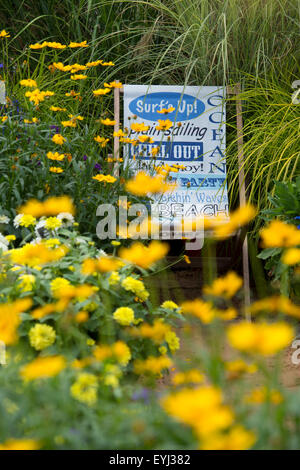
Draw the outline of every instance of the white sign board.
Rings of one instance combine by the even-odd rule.
[[[177,184],[177,188],[171,192],[153,196],[154,202],[151,207],[161,220],[173,220],[178,216],[187,219],[197,216],[204,216],[213,217],[219,214],[228,215],[228,199],[226,183],[226,172],[225,149],[226,145],[225,112],[225,87],[168,86],[124,85],[124,127],[129,128],[129,137],[134,140],[139,136],[144,135],[149,136],[154,143],[141,143],[135,146],[131,144],[126,145],[124,157],[125,164],[129,164],[135,171],[142,171],[151,172],[154,166],[167,165],[178,165],[182,167],[178,171],[170,172],[170,176]],[[155,128],[159,125],[158,120],[168,120],[172,121],[172,126],[164,132]],[[146,131],[138,132],[131,129],[132,123],[143,123],[150,128]],[[151,150],[159,146],[160,150],[154,160]],[[172,112],[164,114],[157,111],[174,108]]]

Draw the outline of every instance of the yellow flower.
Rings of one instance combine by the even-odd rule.
[[[185,314],[189,314],[194,316],[198,318],[205,324],[210,323],[215,317],[215,311],[212,304],[208,302],[204,302],[204,301],[200,299],[196,299],[191,301],[186,301],[181,304],[182,313]]]
[[[81,100],[81,97],[79,92],[74,92],[76,91],[72,90],[71,91],[66,93],[65,96],[70,97]]]
[[[27,215],[25,214],[20,218],[19,223],[20,226],[28,227],[32,225],[33,227],[36,223],[36,218],[31,215]]]
[[[173,125],[172,121],[168,120],[170,119],[164,120],[158,119],[158,121],[159,125],[155,127],[157,128],[156,129],[161,131],[165,131],[171,128]]]
[[[155,263],[161,259],[168,253],[169,247],[166,243],[162,243],[156,240],[152,240],[148,246],[146,246],[139,242],[135,242],[128,248],[122,247],[119,251],[119,256],[124,259],[145,269],[149,268]]]
[[[93,92],[94,96],[98,96],[105,95],[111,91],[111,89],[109,88],[105,88],[103,89],[94,90]]]
[[[31,79],[24,79],[19,82],[20,84],[20,85],[31,88],[34,87],[38,88],[37,87],[37,84],[35,80]]]
[[[86,275],[88,275],[92,274],[96,272],[105,272],[114,271],[118,269],[121,265],[120,261],[108,256],[103,256],[98,259],[94,259],[88,258],[85,259],[82,265],[82,273]]]
[[[283,296],[273,296],[263,299],[259,300],[253,303],[250,307],[250,312],[255,314],[259,312],[263,312],[264,311],[268,313],[284,313],[293,317],[300,319],[300,307],[291,302],[290,299]]]
[[[57,355],[58,356],[39,357],[22,367],[20,374],[22,378],[28,380],[32,380],[42,378],[47,378],[55,376],[61,372],[66,366],[66,361],[64,357]]]
[[[43,306],[35,309],[31,312],[32,317],[37,320],[42,318],[56,311],[56,304],[47,304]]]
[[[12,303],[0,304],[0,341],[3,341],[7,346],[13,344],[17,343],[18,337],[17,330],[20,323],[21,323],[20,314],[25,312],[31,307],[32,303],[31,299],[27,298],[18,300]]]
[[[46,45],[51,48],[58,49],[64,49],[68,46],[62,44],[58,42],[47,42]]]
[[[103,361],[107,359],[114,358],[123,366],[127,365],[131,358],[131,353],[129,347],[122,341],[118,341],[111,345],[100,345],[95,348],[93,352],[95,359],[99,361]]]
[[[204,220],[208,228],[212,227],[214,236],[219,239],[224,239],[234,234],[236,230],[250,222],[254,218],[256,214],[256,209],[252,206],[248,204],[244,206],[239,207],[237,210],[230,214],[230,217],[229,221],[221,217],[217,218],[214,220]]]
[[[71,127],[75,128],[77,126],[76,121],[77,120],[68,120],[66,121],[61,121],[62,126],[65,127]]]
[[[113,271],[108,279],[109,285],[114,285],[118,284],[119,280],[120,282],[120,277],[117,271]]]
[[[52,295],[55,297],[60,297],[63,293],[65,289],[71,285],[69,280],[66,279],[62,277],[58,277],[54,279],[50,283]]]
[[[151,338],[155,342],[159,344],[165,341],[166,336],[171,330],[170,326],[164,323],[163,319],[154,320],[153,325],[144,322],[141,326],[132,328],[128,331],[131,335],[136,337]]]
[[[266,248],[285,247],[289,248],[300,244],[300,232],[295,225],[290,225],[283,222],[279,220],[273,220],[267,227],[261,230],[260,234],[263,242],[263,246]]]
[[[178,309],[179,307],[175,302],[168,300],[170,301],[164,301],[161,305],[162,308],[173,310]]]
[[[160,375],[162,371],[162,370],[167,369],[171,367],[172,363],[171,359],[168,356],[164,355],[163,356],[153,357],[155,356],[150,356],[145,360],[135,360],[134,363],[134,372],[137,374],[142,374],[146,373],[154,375]]]
[[[165,339],[169,347],[171,352],[173,353],[180,348],[180,341],[175,332],[171,331],[170,331],[166,333]]]
[[[144,135],[142,136],[138,136],[138,141],[142,143],[154,143],[154,141],[150,136]]]
[[[270,401],[271,403],[276,405],[282,403],[283,399],[283,397],[281,393],[277,390],[273,389],[269,390],[264,386],[265,387],[261,387],[253,389],[250,394],[246,395],[244,399],[245,403],[254,404],[259,404],[263,403],[267,401]]]
[[[77,323],[82,323],[86,322],[89,318],[89,316],[87,312],[85,311],[81,311],[79,312],[75,315],[75,319]]]
[[[177,386],[177,385],[190,384],[199,384],[203,382],[204,380],[204,375],[196,369],[192,369],[185,372],[180,372],[173,375],[172,379],[172,383]]]
[[[216,296],[224,297],[228,299],[232,298],[241,287],[242,285],[242,280],[235,272],[231,271],[223,277],[216,279],[211,286],[205,286],[203,289],[204,294]]]
[[[99,136],[97,136],[93,139],[98,143],[100,143],[102,148],[104,148],[106,146],[110,139]]]
[[[264,355],[270,355],[275,354],[289,345],[292,341],[295,333],[293,328],[289,325],[283,322],[273,323],[269,324],[265,323],[260,323],[256,324],[243,321],[237,324],[231,325],[227,330],[227,335],[230,345],[241,351],[251,353],[256,353]]]
[[[135,177],[127,181],[125,185],[126,190],[133,194],[139,196],[143,196],[149,193],[155,194],[156,193],[163,193],[167,191],[174,190],[177,186],[173,183],[168,183],[164,180],[164,176],[160,175],[154,176],[153,177],[149,175],[143,171],[139,171],[135,176]]]
[[[151,149],[151,155],[155,157],[158,153],[159,153],[160,149],[159,147],[155,147]]]
[[[62,221],[56,217],[48,217],[45,222],[45,228],[49,230],[54,230],[61,227],[62,225]]]
[[[100,120],[103,125],[112,126],[116,124],[116,121],[115,120],[111,120],[108,118],[104,119],[102,119]]]
[[[172,112],[176,109],[172,106],[168,106],[170,107],[168,109],[164,108],[161,108],[163,109],[157,111],[157,113],[163,114],[167,114]]]
[[[135,131],[135,132],[139,132],[148,131],[150,127],[151,126],[147,126],[143,123],[132,123],[131,125],[131,129]]]
[[[64,170],[62,168],[58,167],[51,167],[49,168],[50,172],[60,174],[58,173],[62,173]]]
[[[115,88],[122,88],[123,84],[120,82],[113,81],[113,82],[108,83],[104,83],[104,87]]]
[[[9,451],[22,450],[26,451],[31,450],[36,450],[40,449],[41,445],[38,441],[31,439],[9,439],[2,444],[0,444],[0,450],[11,450]]]
[[[45,264],[56,261],[64,257],[68,250],[68,248],[63,245],[55,249],[50,249],[42,243],[32,245],[34,244],[27,244],[20,248],[11,250],[7,253],[15,264],[27,265],[33,267],[40,265]]]
[[[35,104],[36,106],[40,104],[39,103],[44,101],[46,97],[53,96],[54,94],[54,92],[49,91],[43,92],[45,91],[41,91],[37,88],[32,91],[27,91],[25,94],[25,96],[29,98],[29,100]]]
[[[124,326],[128,326],[132,324],[135,318],[133,309],[128,307],[120,307],[113,312],[113,317],[120,325]]]
[[[86,40],[79,43],[75,42],[70,42],[70,43],[68,47],[73,48],[84,47],[86,47],[90,46],[88,45]]]
[[[93,374],[87,373],[80,373],[77,380],[71,387],[70,390],[71,394],[75,399],[79,401],[88,404],[90,407],[96,403],[98,397],[97,393],[98,385],[97,377]]]
[[[228,378],[230,379],[234,379],[239,378],[242,374],[246,373],[250,373],[252,374],[256,372],[258,367],[254,364],[248,364],[244,361],[242,359],[238,359],[233,361],[225,362],[225,368],[228,373]]]
[[[23,292],[28,292],[32,290],[33,286],[35,283],[35,276],[30,274],[24,274],[19,277],[19,278],[21,281],[19,285],[19,286]]]
[[[71,77],[71,79],[76,81],[77,80],[83,80],[87,78],[87,75],[79,74],[73,74],[75,75],[71,75],[70,79]]]
[[[35,49],[39,49],[43,48],[47,46],[47,42],[45,41],[42,43],[37,43],[29,45],[29,48],[35,50]]]
[[[240,425],[236,425],[231,428],[226,434],[216,433],[210,434],[201,440],[200,449],[203,450],[246,450],[252,447],[256,440],[255,434],[251,431],[249,431]]]
[[[282,262],[287,265],[294,265],[300,263],[300,248],[291,248],[286,251],[285,252],[282,257]]]
[[[51,160],[60,161],[61,161],[65,158],[65,154],[61,154],[57,152],[52,153],[54,152],[49,151],[47,154],[47,158]]]
[[[60,134],[55,134],[52,138],[51,140],[56,144],[61,145],[63,145],[66,140],[67,139]]]
[[[52,345],[55,341],[56,337],[56,333],[54,329],[50,326],[45,324],[37,324],[29,330],[29,340],[32,347],[37,350],[40,351]]]
[[[16,236],[14,235],[8,235],[4,237],[6,238],[6,240],[10,242],[11,241],[15,241],[16,240]]]
[[[196,389],[183,389],[166,397],[162,401],[162,405],[166,412],[181,422],[190,426],[201,436],[205,436],[211,433],[225,429],[233,423],[233,413],[230,408],[222,404],[222,395],[220,390],[212,386],[204,386]]]
[[[68,212],[74,216],[75,210],[72,201],[68,196],[59,196],[57,197],[51,197],[43,202],[38,201],[34,199],[29,200],[25,205],[21,206],[18,210],[19,213],[28,214],[32,215],[36,217],[40,217],[44,215],[53,216],[63,212]]]
[[[66,110],[68,109],[54,106],[51,106],[50,109],[51,110],[55,112],[63,112],[68,111]],[[58,133],[57,135],[59,135]]]
[[[0,33],[0,38],[9,38],[10,36],[11,35],[4,30],[3,29]]]
[[[122,286],[125,290],[130,291],[136,294],[140,299],[145,300],[148,298],[149,294],[146,290],[144,285],[143,282],[130,276],[127,276],[121,283]]]
[[[117,179],[114,177],[110,175],[99,174],[91,178],[100,182],[109,183],[114,183]]]

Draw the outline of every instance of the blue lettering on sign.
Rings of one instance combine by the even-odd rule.
[[[176,119],[176,122],[193,119],[201,115],[205,110],[205,105],[202,101],[191,95],[174,92],[157,92],[140,96],[131,101],[129,105],[130,112],[135,115],[147,120],[169,119],[174,122]],[[167,109],[172,106],[176,109],[167,115],[156,112],[163,109]]]
[[[155,142],[151,144],[142,143],[138,145],[134,146],[130,144],[129,147],[129,155],[132,159],[134,155],[137,159],[146,160],[153,159],[153,156],[151,154],[151,149],[160,146],[160,150],[156,157],[157,160],[162,160],[178,162],[194,161],[195,160],[199,161],[203,161],[203,142]]]
[[[177,175],[172,178],[172,181],[177,183],[179,187],[184,187],[188,189],[201,189],[212,190],[220,189],[225,184],[226,178],[224,177],[212,177],[209,175],[203,175],[199,176],[191,174],[192,175],[177,176]]]

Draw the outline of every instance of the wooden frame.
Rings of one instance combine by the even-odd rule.
[[[236,102],[236,114],[237,136],[238,157],[239,185],[239,197],[240,205],[242,206],[246,205],[246,190],[245,183],[244,160],[243,133],[242,102],[237,97]],[[246,234],[242,247],[243,279],[244,277],[244,302],[246,319],[250,321],[251,319],[248,307],[250,306],[250,277],[249,264],[248,241]],[[114,126],[114,132],[118,132],[120,128],[120,94],[123,93],[123,88],[114,88],[114,119],[116,122]],[[240,82],[233,87],[227,85],[226,90],[227,95],[238,96],[241,92]],[[114,136],[114,157],[120,156],[120,148],[119,137]],[[113,168],[113,173],[115,177],[119,177],[119,162],[116,162]]]

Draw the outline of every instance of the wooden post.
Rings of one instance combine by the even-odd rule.
[[[238,169],[239,173],[238,177],[239,185],[239,200],[241,206],[245,206],[247,201],[246,198],[245,177],[244,166],[244,159],[243,136],[243,129],[242,106],[241,99],[236,99],[236,112],[237,134],[238,163]],[[251,320],[251,316],[249,312],[250,300],[250,279],[249,262],[248,243],[247,234],[243,242],[242,251],[243,272],[244,282],[244,300],[246,315],[246,319],[250,321]],[[238,96],[241,92],[241,87],[239,82],[234,88],[227,86],[227,94]]]

